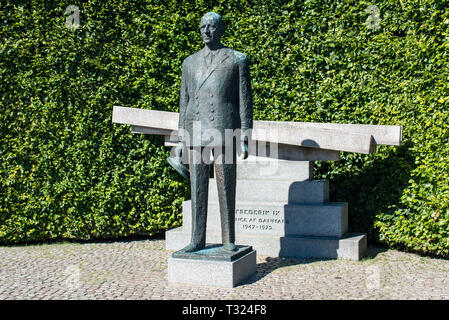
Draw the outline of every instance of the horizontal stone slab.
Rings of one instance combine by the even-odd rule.
[[[174,283],[207,286],[211,286],[231,288],[236,286],[253,275],[256,271],[256,251],[253,250],[236,260],[232,261],[199,260],[191,259],[186,259],[170,257],[168,260],[168,283]]]
[[[281,203],[237,202],[235,217],[236,218],[235,229],[236,234],[256,234],[268,236],[282,236],[287,235],[310,236],[327,236],[340,237],[346,233],[348,229],[348,210],[347,203],[329,203],[318,205],[285,205]],[[207,228],[207,232],[219,232],[221,228],[219,206],[218,202],[209,202],[208,207]],[[186,231],[190,232],[192,223],[191,210],[191,201],[185,201],[183,204],[183,226]]]
[[[269,181],[260,179],[256,180],[246,180],[238,179],[236,185],[236,201],[250,202],[254,201],[266,203],[267,202],[282,202],[286,204],[299,204],[322,203],[329,201],[329,180],[323,180],[294,181],[292,182],[281,180],[270,180],[271,176],[266,176]],[[214,202],[218,202],[218,195],[216,179],[210,179],[209,184],[209,201]]]
[[[367,154],[376,152],[376,145],[372,143],[372,136],[368,134],[353,133],[349,131],[341,131],[335,130],[294,126],[289,122],[281,122],[262,121],[258,122],[254,122],[252,134],[252,139],[262,141],[273,142],[292,145],[296,145],[310,148],[325,149],[359,153]]]
[[[340,259],[359,260],[364,256],[367,246],[367,238],[365,233],[348,233],[341,237],[292,236],[278,237],[253,234],[240,234],[236,235],[236,244],[246,245],[250,245],[256,250],[259,255],[275,257],[313,258],[326,259]],[[166,249],[175,251],[184,247],[190,242],[190,233],[186,231],[181,227],[166,231]],[[219,243],[221,240],[221,233],[217,232],[208,232],[206,242]]]
[[[348,132],[356,134],[368,134],[372,136],[372,144],[381,145],[388,145],[399,146],[402,141],[402,126],[386,125],[378,125],[356,124],[328,123],[295,122],[285,122],[298,129],[310,128],[311,129],[320,129],[344,132]],[[266,121],[269,122],[275,122],[273,121]]]
[[[162,129],[172,131],[178,129],[178,125],[179,113],[155,110],[137,108],[133,108],[117,106],[113,106],[112,122],[117,123],[140,127],[145,127],[157,129]]]
[[[402,137],[402,127],[398,126],[381,126],[352,124],[348,125],[342,124],[330,124],[293,122],[254,121],[254,135],[253,139],[262,141],[288,144],[312,148],[361,153],[371,153],[375,152],[375,144],[385,144],[400,145]],[[112,122],[115,123],[127,124],[132,126],[175,131],[178,129],[178,122],[179,114],[175,112],[171,112],[114,106],[113,109]]]

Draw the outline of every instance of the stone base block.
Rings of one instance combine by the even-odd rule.
[[[210,286],[231,288],[236,286],[253,275],[256,271],[256,251],[252,250],[234,261],[224,261],[197,259],[175,258],[171,256],[168,260],[168,282],[173,283]]]
[[[313,179],[313,161],[295,161],[275,159],[254,156],[250,156],[245,160],[237,159],[237,180],[255,179],[272,180],[301,181]]]
[[[308,258],[333,259],[339,258],[353,260],[359,260],[364,256],[367,245],[367,241],[366,234],[360,233],[348,233],[341,237],[294,236],[285,236],[281,237],[257,235],[253,234],[236,234],[236,244],[249,245],[253,247],[259,254],[274,257],[282,256],[285,257]],[[185,232],[182,227],[166,231],[166,250],[179,250],[186,246],[190,240],[190,232]],[[212,243],[219,243],[222,235],[218,232],[208,232],[206,241]]]
[[[349,233],[341,238],[323,237],[313,237],[315,236],[304,237],[296,236],[284,237],[280,239],[280,251],[279,256],[289,257],[310,258],[321,258],[359,260],[364,256],[367,246],[367,241],[366,234],[353,233]]]
[[[236,210],[235,214],[236,222],[235,226],[236,234],[258,234],[266,236],[286,236],[293,235],[308,236],[312,235],[317,236],[340,237],[344,235],[348,229],[348,207],[347,203],[331,202],[320,204],[301,204],[293,205],[281,203],[245,202],[240,201],[236,203]],[[207,227],[207,233],[212,232],[220,232],[221,228],[219,206],[218,202],[209,202],[208,206]],[[183,227],[188,233],[191,229],[192,222],[191,209],[191,200],[183,202]]]

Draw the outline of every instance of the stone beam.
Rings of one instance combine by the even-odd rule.
[[[310,128],[311,129],[320,129],[338,131],[348,132],[356,134],[368,134],[372,135],[373,139],[372,143],[378,145],[388,145],[399,146],[402,141],[402,126],[378,125],[351,124],[329,123],[294,122],[293,122],[283,122],[295,128],[302,129]],[[265,122],[276,122],[274,121],[259,121],[260,123]]]
[[[400,145],[402,138],[402,127],[398,126],[346,124],[267,121],[254,121],[253,140],[289,145],[302,148],[321,149],[328,151],[342,151],[369,154],[375,152],[377,144],[394,145]],[[179,114],[175,112],[170,112],[154,110],[114,106],[112,122],[131,125],[133,133],[154,134],[176,137],[177,133]],[[169,138],[165,138],[169,145]]]
[[[303,147],[341,151],[367,154],[375,152],[375,145],[372,144],[372,136],[369,134],[361,134],[349,132],[336,131],[330,129],[306,128],[298,128],[290,123],[278,122],[271,122],[255,121],[253,126],[252,139],[260,141],[274,142],[291,145],[295,145]]]
[[[145,109],[114,106],[113,111],[112,122],[115,123],[126,124],[138,127],[145,127],[169,130],[172,131],[178,129],[178,124],[179,114],[175,112],[170,112],[154,110]]]

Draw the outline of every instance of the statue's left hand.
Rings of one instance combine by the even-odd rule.
[[[244,160],[248,158],[248,141],[241,141],[241,159]]]

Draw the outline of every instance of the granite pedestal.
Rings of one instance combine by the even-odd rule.
[[[169,283],[174,283],[196,285],[214,286],[231,288],[236,286],[253,275],[256,271],[256,251],[249,246],[237,246],[237,250],[231,253],[224,251],[220,245],[207,245],[205,249],[191,253],[186,253],[182,251],[175,252],[168,260],[168,279]]]
[[[329,180],[313,180],[313,162],[273,159],[250,156],[247,161],[238,161],[236,195],[236,244],[250,245],[260,254],[275,257],[279,256],[303,258],[340,258],[358,260],[362,257],[367,246],[366,235],[362,233],[348,233],[348,205],[344,202],[329,202]],[[221,241],[218,195],[215,179],[211,178],[209,185],[209,196],[206,241],[213,244]],[[191,228],[191,202],[186,200],[183,204],[183,226],[166,232],[166,249],[171,250],[179,250],[189,243]]]

